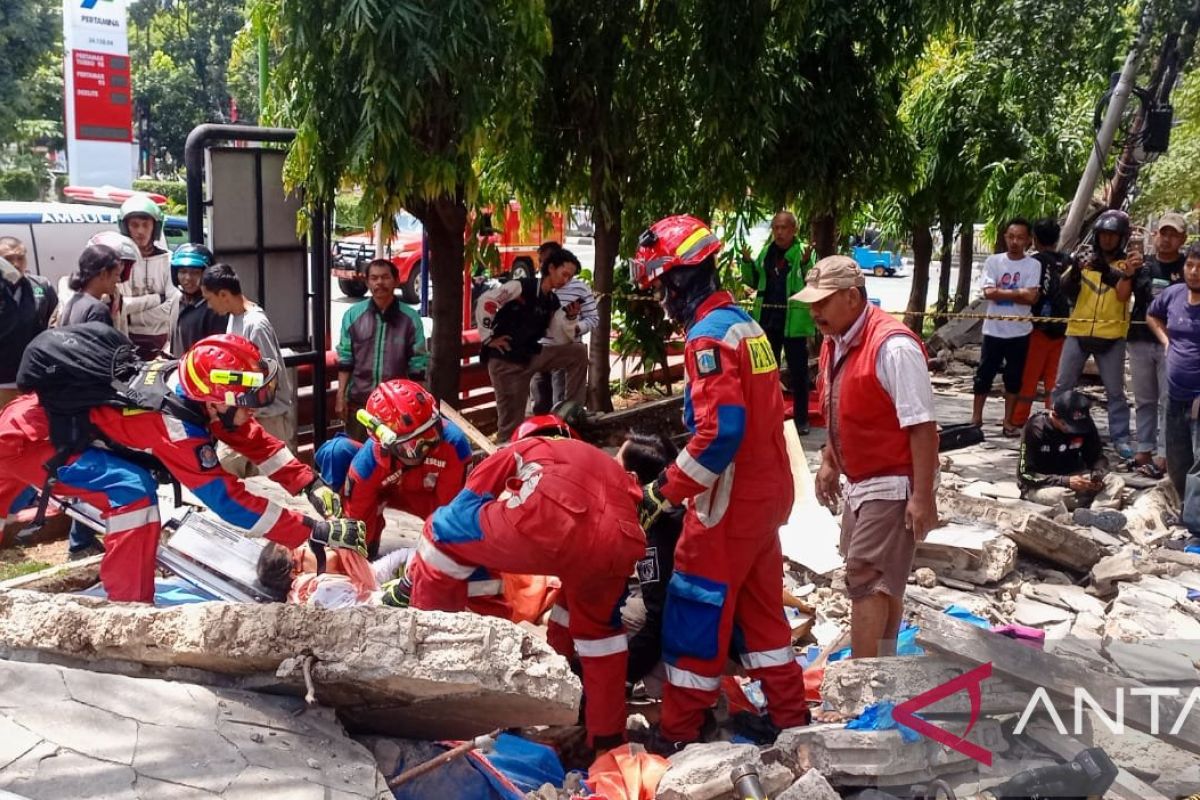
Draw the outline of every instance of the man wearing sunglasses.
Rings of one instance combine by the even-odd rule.
[[[464,485],[472,450],[467,437],[454,423],[440,416],[434,397],[416,382],[405,379],[394,379],[379,385],[369,395],[364,408],[358,410],[358,420],[369,434],[363,446],[348,437],[335,437],[321,446],[313,458],[326,483],[340,488],[345,512],[349,517],[363,520],[366,526],[368,554],[373,559],[377,557],[384,524],[383,510],[390,507],[426,519],[437,508],[450,502]]]
[[[308,541],[316,545],[353,548],[365,554],[365,527],[359,521],[340,519],[340,498],[280,442],[255,421],[255,412],[273,401],[278,364],[262,357],[256,347],[242,337],[223,335],[202,339],[177,362],[156,361],[144,366],[122,394],[136,406],[94,405],[87,414],[94,444],[56,470],[54,482],[48,484],[45,465],[58,455],[50,437],[50,420],[37,394],[26,394],[0,412],[0,509],[8,510],[26,487],[49,487],[57,495],[79,498],[100,510],[106,529],[100,577],[109,598],[116,601],[153,602],[155,561],[160,532],[156,478],[151,470],[168,472],[226,522],[291,548]],[[292,493],[304,492],[321,517],[307,517],[249,492],[241,481],[221,468],[215,449],[219,441],[245,456],[265,475]],[[70,335],[72,328],[43,334]]]

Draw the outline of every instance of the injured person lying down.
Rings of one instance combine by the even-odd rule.
[[[276,600],[331,609],[362,605],[377,605],[381,603],[382,586],[392,580],[403,577],[405,565],[412,552],[409,548],[398,549],[370,562],[358,552],[347,550],[325,550],[323,570],[315,551],[306,545],[291,548],[272,542],[266,542],[257,564],[258,581]]]

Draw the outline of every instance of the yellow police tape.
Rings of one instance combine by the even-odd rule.
[[[889,315],[898,317],[911,316],[923,317],[930,316],[948,319],[965,319],[1032,322],[1045,323],[1051,322],[1060,323],[1068,323],[1072,321],[1090,322],[1099,321],[1092,319],[1078,319],[1067,317],[1036,317],[1030,316],[986,314],[975,312],[956,312],[932,310],[922,311],[884,311]],[[657,304],[658,300],[652,297],[631,296],[625,298],[626,302],[649,302]],[[763,303],[761,307],[765,309],[789,309],[789,304]],[[749,307],[754,305],[754,299],[735,300],[738,305]],[[1130,325],[1148,325],[1145,320],[1129,320]],[[610,294],[595,293],[595,298],[599,300],[613,296]]]

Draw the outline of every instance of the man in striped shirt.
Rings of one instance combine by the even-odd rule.
[[[582,342],[584,335],[594,330],[599,322],[597,303],[591,287],[577,276],[573,276],[564,287],[554,290],[563,308],[578,301],[580,310],[573,342]],[[530,382],[530,395],[532,399],[532,414],[537,415],[549,413],[554,406],[566,399],[566,370],[557,369],[552,371],[538,372],[533,375]],[[539,264],[544,263],[551,253],[561,249],[561,244],[551,240],[542,243],[538,250]],[[559,341],[548,335],[539,341],[544,349],[573,343]]]

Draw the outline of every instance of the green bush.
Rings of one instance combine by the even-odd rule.
[[[33,201],[39,200],[41,196],[42,183],[41,176],[34,170],[24,166],[16,167],[6,167],[0,166],[0,200]]]
[[[178,214],[186,213],[187,202],[185,181],[170,181],[140,178],[133,181],[133,189],[137,191],[164,195],[168,200],[168,212]]]

